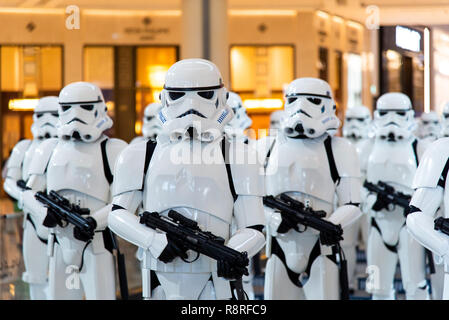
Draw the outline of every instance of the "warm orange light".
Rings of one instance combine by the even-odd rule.
[[[276,10],[262,9],[246,10],[230,9],[232,10],[228,10],[228,14],[232,16],[296,16],[297,13],[296,10]]]
[[[139,120],[138,119],[135,123],[135,133],[138,135],[140,135],[142,131],[142,122]]]
[[[363,26],[359,23],[352,21],[346,21],[347,26],[352,27],[352,28],[363,29]]]
[[[134,16],[138,15],[151,16],[182,16],[182,10],[124,10],[102,9],[85,9],[82,14],[91,15],[114,16]]]
[[[8,109],[15,111],[33,111],[36,106],[37,106],[39,99],[10,99],[8,103]]]
[[[283,101],[284,100],[280,99],[268,98],[270,99],[247,99],[243,100],[243,105],[244,105],[246,109],[260,109],[258,108],[267,109],[281,109],[283,106]]]
[[[147,71],[149,83],[151,87],[159,88],[163,88],[165,81],[165,75],[169,68],[169,66],[163,65],[151,65],[147,67]]]
[[[319,10],[317,12],[316,10],[316,15],[317,15],[322,18],[324,19],[328,19],[330,15],[327,13],[323,11]]]

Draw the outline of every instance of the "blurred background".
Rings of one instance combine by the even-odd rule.
[[[288,83],[297,77],[318,77],[329,82],[333,89],[338,115],[343,120],[346,108],[362,104],[372,109],[377,98],[385,92],[398,91],[405,93],[411,98],[417,116],[426,111],[434,110],[440,113],[445,102],[449,100],[449,7],[448,0],[142,0],[0,0],[0,163],[4,163],[18,140],[31,138],[32,111],[39,98],[48,95],[58,95],[60,89],[68,83],[82,80],[96,83],[102,89],[115,125],[108,134],[129,141],[141,133],[143,110],[147,104],[158,100],[167,69],[178,59],[200,57],[212,60],[221,70],[227,88],[241,95],[255,130],[254,138],[266,136],[271,112],[283,108],[283,90]],[[21,271],[20,244],[21,226],[13,204],[1,188],[0,199],[0,281],[3,277],[1,296],[15,297]],[[17,255],[8,246],[18,246]]]

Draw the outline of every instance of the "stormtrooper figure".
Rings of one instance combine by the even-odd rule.
[[[442,128],[441,133],[441,137],[449,137],[449,102],[448,102],[444,105],[441,119],[441,124]]]
[[[4,184],[4,189],[10,196],[19,201],[19,206],[23,206],[20,197],[22,190],[16,183],[20,180],[27,181],[29,177],[29,169],[36,149],[47,139],[52,138],[57,136],[56,127],[58,119],[58,108],[59,106],[57,97],[48,96],[39,99],[38,104],[34,109],[33,122],[31,129],[33,136],[33,140],[22,140],[15,146],[7,166],[7,175]],[[48,258],[46,253],[47,229],[35,223],[27,212],[25,212],[24,221],[23,246],[23,251],[25,271],[22,278],[24,282],[29,283],[30,297],[33,300],[43,300],[47,298],[46,291],[47,286]],[[42,237],[38,237],[37,228],[39,230]]]
[[[261,231],[264,223],[262,198],[263,192],[263,174],[256,160],[252,166],[247,160],[253,151],[242,142],[224,140],[224,126],[232,119],[232,110],[226,103],[226,93],[219,70],[213,63],[202,59],[185,59],[172,65],[166,75],[164,88],[161,95],[162,109],[159,114],[163,131],[158,135],[156,144],[150,141],[130,145],[120,154],[115,173],[113,208],[109,217],[109,227],[122,238],[142,248],[144,252],[142,268],[143,297],[148,300],[153,294],[160,299],[228,299],[233,296],[232,281],[237,276],[231,271],[235,268],[227,262],[218,262],[205,255],[186,249],[182,243],[141,223],[134,213],[141,203],[146,212],[157,212],[165,218],[171,209],[191,220],[195,220],[203,231],[207,231],[224,239],[225,245],[239,252],[247,252],[249,259],[264,247],[265,239]],[[230,231],[233,218],[236,224],[235,232]]]
[[[356,150],[346,139],[334,137],[340,123],[335,113],[336,106],[328,82],[314,78],[301,78],[293,81],[286,90],[285,103],[285,116],[280,132],[266,147],[266,194],[276,197],[285,194],[295,199],[314,211],[324,211],[326,215],[324,219],[341,226],[344,230],[357,220],[361,215],[359,207],[360,199],[360,171]],[[299,225],[292,225],[277,211],[266,207],[267,256],[269,257],[265,273],[265,299],[340,299],[339,271],[336,258],[332,251],[331,247],[320,241],[326,237],[316,230]],[[338,195],[338,208],[334,211],[334,198]]]
[[[142,131],[142,136],[137,137],[132,140],[131,143],[141,142],[146,139],[150,139],[155,140],[157,136],[161,130],[160,122],[157,118],[157,115],[161,108],[161,104],[156,102],[151,103],[145,108],[144,113]]]
[[[282,110],[278,110],[273,112],[272,112],[270,116],[270,135],[274,135],[274,137],[277,133],[279,129],[280,131],[282,120],[284,115],[284,111]]]
[[[438,287],[443,285],[443,292],[440,298],[447,300],[449,299],[449,261],[448,257],[449,249],[449,236],[436,229],[434,221],[438,214],[437,212],[442,202],[444,203],[443,218],[446,223],[449,215],[447,211],[449,195],[448,194],[447,176],[449,167],[449,138],[441,138],[431,144],[424,154],[413,181],[414,194],[410,203],[410,213],[407,217],[407,227],[410,234],[420,243],[434,253],[434,258],[439,265],[443,265],[444,273],[442,283],[438,283]],[[432,289],[437,284],[432,281]]]
[[[440,137],[441,129],[441,125],[440,120],[438,115],[435,111],[431,111],[422,114],[420,118],[419,125],[420,138],[427,140],[431,143]]]
[[[424,248],[410,236],[405,225],[407,209],[385,202],[384,198],[380,197],[375,193],[367,192],[365,203],[367,212],[371,215],[371,224],[367,247],[367,259],[369,278],[367,284],[367,291],[372,294],[372,298],[376,300],[395,299],[393,284],[398,258],[400,264],[402,280],[407,299],[426,299],[428,295],[425,273],[425,257]],[[406,195],[412,195],[412,180],[424,149],[412,133],[416,124],[413,117],[414,113],[410,99],[402,93],[388,93],[383,95],[378,99],[374,116],[374,123],[376,135],[374,145],[368,160],[367,173],[367,182],[375,184],[383,182],[394,188],[394,192]]]
[[[29,179],[27,185],[31,190],[24,191],[22,196],[24,207],[30,214],[36,226],[41,226],[45,221],[51,229],[48,238],[48,251],[50,256],[49,273],[49,299],[81,299],[84,292],[86,299],[115,299],[115,270],[112,251],[108,244],[111,243],[111,233],[107,227],[107,219],[111,206],[111,197],[110,188],[113,178],[112,174],[118,154],[126,147],[126,143],[117,139],[110,139],[102,133],[112,126],[112,121],[107,114],[107,108],[101,91],[96,85],[85,82],[76,82],[68,85],[61,90],[59,97],[59,122],[57,139],[48,139],[39,146],[29,170]],[[93,238],[89,240],[79,236],[79,230],[71,224],[59,220],[55,214],[35,198],[36,192],[45,190],[57,192],[72,203],[89,210],[86,219],[95,230]]]
[[[358,155],[362,177],[362,181],[364,181],[366,176],[367,163],[373,142],[370,137],[372,117],[369,109],[365,106],[355,106],[346,110],[345,119],[342,131],[343,131],[343,136],[351,142],[355,147]],[[342,245],[346,255],[348,263],[348,279],[350,286],[353,285],[356,265],[356,248],[359,231],[361,232],[363,243],[366,245],[368,237],[369,225],[369,219],[368,215],[363,215],[360,219],[345,231],[344,238]]]
[[[242,101],[239,95],[233,92],[229,92],[229,96],[227,100],[227,105],[233,109],[234,116],[228,123],[225,127],[225,132],[228,139],[237,139],[241,140],[246,143],[248,143],[248,138],[245,134],[245,130],[251,126],[252,122],[251,118],[247,114],[246,109],[243,105]]]

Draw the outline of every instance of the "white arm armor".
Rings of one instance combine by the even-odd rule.
[[[434,230],[434,217],[443,198],[443,190],[441,187],[431,188],[424,188],[426,187],[417,189],[413,195],[410,205],[413,206],[415,211],[409,214],[406,222],[409,233],[422,245],[441,257],[446,256],[449,252],[449,237],[441,232]]]
[[[115,165],[113,188],[113,207],[108,217],[108,225],[110,229],[121,237],[137,246],[150,251],[153,256],[157,259],[167,244],[167,240],[165,234],[157,232],[141,224],[135,213],[142,201],[142,190],[144,175],[144,167],[146,148],[146,142],[139,142],[128,145],[120,154]]]
[[[139,217],[134,214],[142,200],[142,191],[132,191],[114,197],[113,202],[113,208],[108,217],[108,224],[110,229],[115,233],[124,239],[145,250],[149,250],[156,259],[162,253],[168,242],[165,235],[145,226],[139,222]]]
[[[7,167],[6,177],[3,185],[5,192],[13,198],[19,201],[21,190],[17,185],[18,180],[22,179],[22,166],[25,154],[31,143],[31,140],[22,140],[17,143],[13,149],[11,154],[8,160]]]
[[[46,187],[46,172],[48,164],[54,149],[59,140],[55,138],[46,140],[39,145],[34,154],[34,158],[30,165],[29,172],[30,178],[28,179],[27,186],[32,189],[22,192],[23,203],[23,207],[27,209],[39,223],[43,222],[47,213],[47,209],[40,202],[36,200],[34,196],[37,191],[45,191]]]
[[[248,257],[250,258],[259,252],[265,244],[265,238],[262,232],[248,227],[259,226],[262,228],[265,223],[263,215],[264,210],[262,200],[262,198],[258,196],[238,196],[238,197],[234,205],[234,214],[236,218],[237,228],[237,232],[232,235],[227,245],[236,250],[241,252],[245,251],[248,253]]]
[[[115,168],[116,161],[118,157],[121,152],[128,144],[122,140],[118,139],[109,139],[106,145],[106,149],[108,162],[111,172],[114,172]],[[96,230],[104,230],[108,225],[108,216],[112,208],[112,204],[108,204],[100,209],[93,213],[92,213],[91,217],[94,218],[97,224]]]
[[[437,187],[439,181],[443,170],[449,158],[449,138],[442,138],[432,143],[426,150],[423,155],[418,168],[415,174],[412,187],[414,189],[426,187],[431,188]]]
[[[238,196],[234,205],[234,215],[236,219],[237,227],[237,231],[230,239],[227,245],[232,248],[241,252],[246,251],[249,257],[253,256],[262,249],[265,243],[265,238],[262,232],[249,227],[263,227],[265,223],[264,214],[264,208],[262,200],[264,193],[264,179],[263,168],[258,161],[256,148],[250,148],[241,141],[234,141],[231,145],[229,157],[231,165],[231,172],[235,191]]]
[[[42,205],[42,203],[38,201],[35,197],[36,192],[41,191],[41,192],[45,191],[46,187],[46,179],[45,175],[31,175],[27,183],[27,187],[31,188],[31,190],[27,190],[23,191],[22,195],[21,195],[23,203],[24,211],[30,212],[30,213],[36,221],[37,223],[42,224],[47,214],[47,208]]]
[[[350,144],[350,142],[342,138],[332,138],[332,147],[336,165],[340,178],[336,191],[338,196],[339,206],[329,218],[328,220],[335,224],[341,224],[342,228],[345,228],[354,223],[362,214],[358,206],[361,201],[360,191],[361,187],[361,175],[358,155],[354,146]]]

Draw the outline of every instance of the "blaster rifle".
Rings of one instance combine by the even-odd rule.
[[[153,229],[162,231],[169,237],[174,239],[179,243],[183,244],[185,248],[197,252],[197,257],[192,261],[183,260],[190,263],[198,259],[200,253],[218,261],[225,261],[229,264],[234,267],[238,274],[240,275],[232,284],[237,293],[237,300],[244,300],[244,293],[242,285],[242,275],[248,275],[248,268],[249,260],[246,252],[239,252],[225,245],[225,240],[221,237],[215,235],[210,232],[201,231],[196,221],[190,219],[173,210],[170,210],[167,217],[163,216],[156,212],[145,212],[140,215],[140,222]]]
[[[81,208],[77,205],[73,204],[67,199],[61,196],[56,192],[52,190],[48,195],[43,192],[37,192],[34,197],[40,202],[60,220],[75,226],[75,238],[83,241],[87,241],[93,239],[96,226],[96,223],[94,219],[90,217],[86,218],[82,216],[90,214],[90,210],[86,208]],[[50,228],[54,227],[55,225],[53,221],[49,221],[49,216],[48,214],[44,221],[44,225]]]

